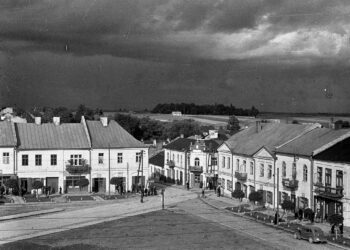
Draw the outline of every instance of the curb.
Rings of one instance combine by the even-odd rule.
[[[277,230],[281,230],[292,234],[295,232],[292,230],[291,230],[281,227],[273,225],[260,221],[257,220],[243,214],[232,212],[229,213],[231,213],[236,216],[239,216],[243,218],[251,220],[264,225],[267,226],[274,228]],[[349,247],[345,247],[341,245],[328,241],[327,240],[327,244],[328,244],[335,247],[347,250],[349,250]],[[200,200],[206,204],[216,209],[225,211],[227,210],[222,208],[209,203],[203,199],[199,197]],[[227,211],[228,213],[230,211],[228,209]]]
[[[60,212],[64,211],[66,209],[54,208],[56,209],[51,209],[39,211],[35,211],[26,213],[10,215],[6,216],[0,217],[0,221],[4,221],[23,218],[34,216],[36,216],[40,215],[53,213]]]

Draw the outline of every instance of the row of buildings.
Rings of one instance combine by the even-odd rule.
[[[78,190],[78,181],[83,178],[89,179],[89,184],[85,190],[92,192],[102,192],[115,191],[115,185],[110,185],[110,181],[113,177],[117,178],[119,184],[123,186],[124,190],[130,190],[142,180],[146,184],[148,177],[148,147],[134,138],[115,121],[102,117],[100,121],[87,121],[82,117],[81,123],[68,123],[60,124],[60,117],[54,117],[52,123],[42,124],[40,117],[35,117],[35,123],[15,123],[8,121],[0,122],[0,163],[1,185],[9,178],[17,178],[22,190],[30,191],[35,180],[41,180],[46,187],[51,187],[52,192],[64,191],[71,192]]]
[[[191,187],[198,186],[202,183],[204,187],[219,185],[228,196],[236,189],[242,190],[247,198],[252,191],[261,191],[263,195],[263,201],[267,207],[278,208],[284,199],[291,199],[295,204],[296,209],[312,208],[318,217],[323,219],[335,213],[344,215],[344,225],[350,226],[350,180],[349,176],[350,164],[350,129],[333,129],[323,128],[318,124],[301,125],[297,124],[267,123],[258,122],[253,126],[245,129],[222,142],[214,139],[204,140],[196,140],[185,138],[179,138],[166,146],[161,156],[155,156],[150,159],[150,165],[152,172],[160,172],[167,176],[177,179],[184,185],[188,182]]]

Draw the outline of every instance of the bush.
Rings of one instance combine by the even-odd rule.
[[[285,199],[282,203],[281,205],[282,209],[289,211],[293,211],[295,208],[295,206],[294,202],[293,202],[290,200]]]
[[[249,200],[252,202],[261,202],[263,198],[263,196],[261,192],[254,191],[250,193],[249,196]]]
[[[17,179],[8,179],[5,183],[5,185],[7,188],[18,189],[18,183]]]
[[[43,187],[43,183],[40,181],[36,180],[36,182],[35,180],[32,186],[34,190],[35,188],[37,190],[42,188]]]
[[[243,197],[244,199],[245,194],[242,190],[238,189],[240,190],[234,190],[231,194],[233,198],[238,198],[236,199],[242,200]]]
[[[337,225],[342,224],[344,219],[342,215],[338,214],[334,214],[328,217],[328,222],[332,225]]]
[[[310,208],[306,208],[304,211],[304,218],[309,219],[307,220],[313,221],[314,217],[314,213],[312,209]]]
[[[83,178],[79,180],[78,181],[77,183],[80,188],[84,187],[89,185],[89,180],[85,178]]]

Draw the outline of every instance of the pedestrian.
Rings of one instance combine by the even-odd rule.
[[[187,189],[188,191],[189,189],[189,182],[186,183]]]
[[[220,197],[221,193],[220,185],[219,187],[218,185],[217,192],[217,196]]]
[[[62,193],[62,187],[60,185],[59,192],[60,196]]]
[[[339,226],[340,234],[343,235],[343,224],[342,222]]]
[[[203,187],[202,192],[202,198],[205,198],[205,191]]]

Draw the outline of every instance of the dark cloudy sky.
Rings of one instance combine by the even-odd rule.
[[[99,107],[107,109],[126,108],[136,109],[151,108],[157,103],[172,102],[193,102],[199,104],[223,103],[245,108],[255,105],[258,109],[268,111],[317,112],[350,112],[350,1],[310,0],[200,0],[0,0],[0,104],[29,107],[36,105],[76,107],[80,102],[92,107]]]

